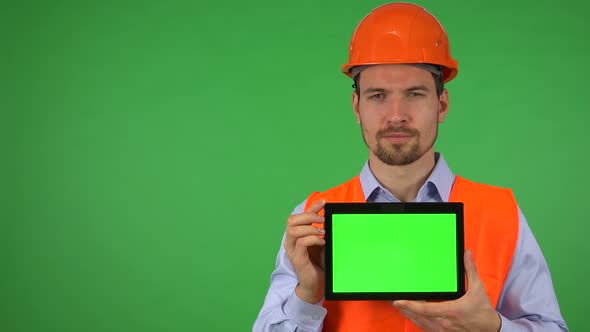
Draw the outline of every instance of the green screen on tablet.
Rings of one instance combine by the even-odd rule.
[[[327,203],[325,208],[326,224],[326,299],[426,299],[441,300],[458,298],[464,293],[463,264],[463,208],[461,203]]]

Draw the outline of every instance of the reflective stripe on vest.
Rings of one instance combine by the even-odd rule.
[[[496,307],[516,247],[518,235],[518,209],[511,190],[473,182],[456,175],[449,199],[450,202],[464,202],[465,251],[470,248],[479,274],[491,303]],[[405,318],[392,306],[391,301],[325,301],[324,306],[328,311],[324,324],[323,331],[355,332],[372,331],[413,332],[421,330]],[[314,192],[308,197],[305,207],[305,211],[314,203],[322,199],[328,202],[366,202],[359,177],[357,176],[349,181],[324,192]],[[324,224],[314,224],[320,228]]]

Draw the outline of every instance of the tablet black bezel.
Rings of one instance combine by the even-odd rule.
[[[460,298],[465,292],[465,273],[463,257],[464,253],[464,216],[463,203],[459,202],[431,203],[326,203],[324,208],[325,224],[325,285],[325,300],[332,300],[452,300]],[[418,213],[422,214],[435,213],[451,213],[456,215],[457,273],[457,291],[453,292],[358,292],[334,293],[332,285],[333,274],[332,263],[332,214],[352,214],[402,213]]]

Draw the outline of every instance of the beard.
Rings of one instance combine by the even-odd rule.
[[[408,165],[420,159],[433,146],[438,134],[438,125],[436,128],[435,138],[428,146],[421,148],[420,143],[421,136],[419,130],[403,127],[391,127],[378,131],[376,135],[376,140],[377,144],[375,148],[371,149],[364,135],[363,127],[361,122],[361,129],[363,133],[363,138],[367,147],[376,155],[379,160],[388,165],[393,166],[399,166]],[[411,139],[406,142],[400,143],[389,143],[382,140],[383,137],[392,134],[402,134],[411,136]]]

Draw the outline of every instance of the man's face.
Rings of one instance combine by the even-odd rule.
[[[353,107],[357,120],[361,127],[364,140],[371,154],[387,165],[406,165],[412,163],[433,150],[433,146],[437,136],[438,124],[443,122],[448,111],[448,97],[446,89],[439,98],[436,94],[436,88],[434,78],[430,72],[409,65],[374,65],[362,71],[359,82],[360,90],[360,96],[353,92]]]

